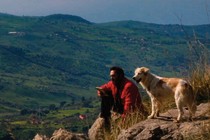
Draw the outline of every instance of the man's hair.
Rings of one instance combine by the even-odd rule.
[[[115,70],[113,71],[117,71],[115,72],[120,76],[124,77],[124,72],[122,68],[117,66],[114,66],[110,68],[110,71]]]

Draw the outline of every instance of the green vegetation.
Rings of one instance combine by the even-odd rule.
[[[73,131],[87,132],[88,127],[98,114],[99,102],[96,96],[95,87],[100,85],[109,79],[108,75],[110,66],[117,65],[123,67],[127,76],[131,77],[135,68],[139,66],[147,66],[155,73],[166,76],[180,76],[188,77],[189,64],[195,56],[191,54],[189,50],[188,41],[194,41],[194,36],[209,49],[209,40],[208,36],[210,29],[209,25],[192,26],[164,25],[151,24],[132,21],[126,21],[98,24],[92,23],[76,16],[64,15],[52,15],[44,17],[21,17],[4,14],[0,14],[0,113],[0,127],[5,129],[0,134],[0,139],[4,137],[9,137],[11,132],[16,138],[23,139],[31,138],[35,133],[42,132],[46,134],[52,133],[56,128],[63,127]],[[88,123],[83,121],[78,121],[78,115],[83,113],[89,116]],[[29,120],[36,120],[38,124],[34,124]],[[24,138],[20,137],[24,134]]]

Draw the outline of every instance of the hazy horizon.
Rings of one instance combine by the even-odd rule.
[[[210,0],[147,0],[86,0],[26,0],[9,0],[5,1],[0,1],[0,12],[3,13],[21,16],[45,16],[55,14],[65,14],[79,16],[91,22],[100,23],[115,21],[127,20],[131,20],[145,22],[149,23],[166,24],[174,24],[193,25],[210,24]]]

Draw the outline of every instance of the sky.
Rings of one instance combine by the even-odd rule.
[[[210,24],[210,0],[0,0],[0,13],[4,13],[21,16],[45,16],[53,14],[66,14],[79,16],[91,22],[100,23],[115,21],[129,20],[145,22],[149,23],[166,24],[174,24],[193,25]]]

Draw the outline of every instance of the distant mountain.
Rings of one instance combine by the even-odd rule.
[[[88,24],[92,23],[80,17],[71,15],[56,14],[53,15],[50,15],[45,17],[45,19],[54,20],[59,20],[68,21],[69,20],[77,22],[82,22]]]
[[[127,77],[131,77],[135,68],[139,66],[146,66],[151,68],[152,72],[162,75],[184,75],[190,61],[190,54],[187,42],[196,39],[198,39],[209,48],[209,43],[210,25],[194,26],[166,25],[149,24],[135,21],[126,21],[98,24],[92,23],[80,17],[68,15],[63,15],[59,14],[42,17],[37,17],[13,16],[4,14],[0,14],[0,100],[1,111],[4,112],[18,110],[24,108],[31,107],[44,106],[52,104],[58,104],[63,101],[70,102],[74,99],[77,100],[83,97],[96,97],[96,92],[94,88],[109,80],[109,66],[118,65],[124,68]]]

